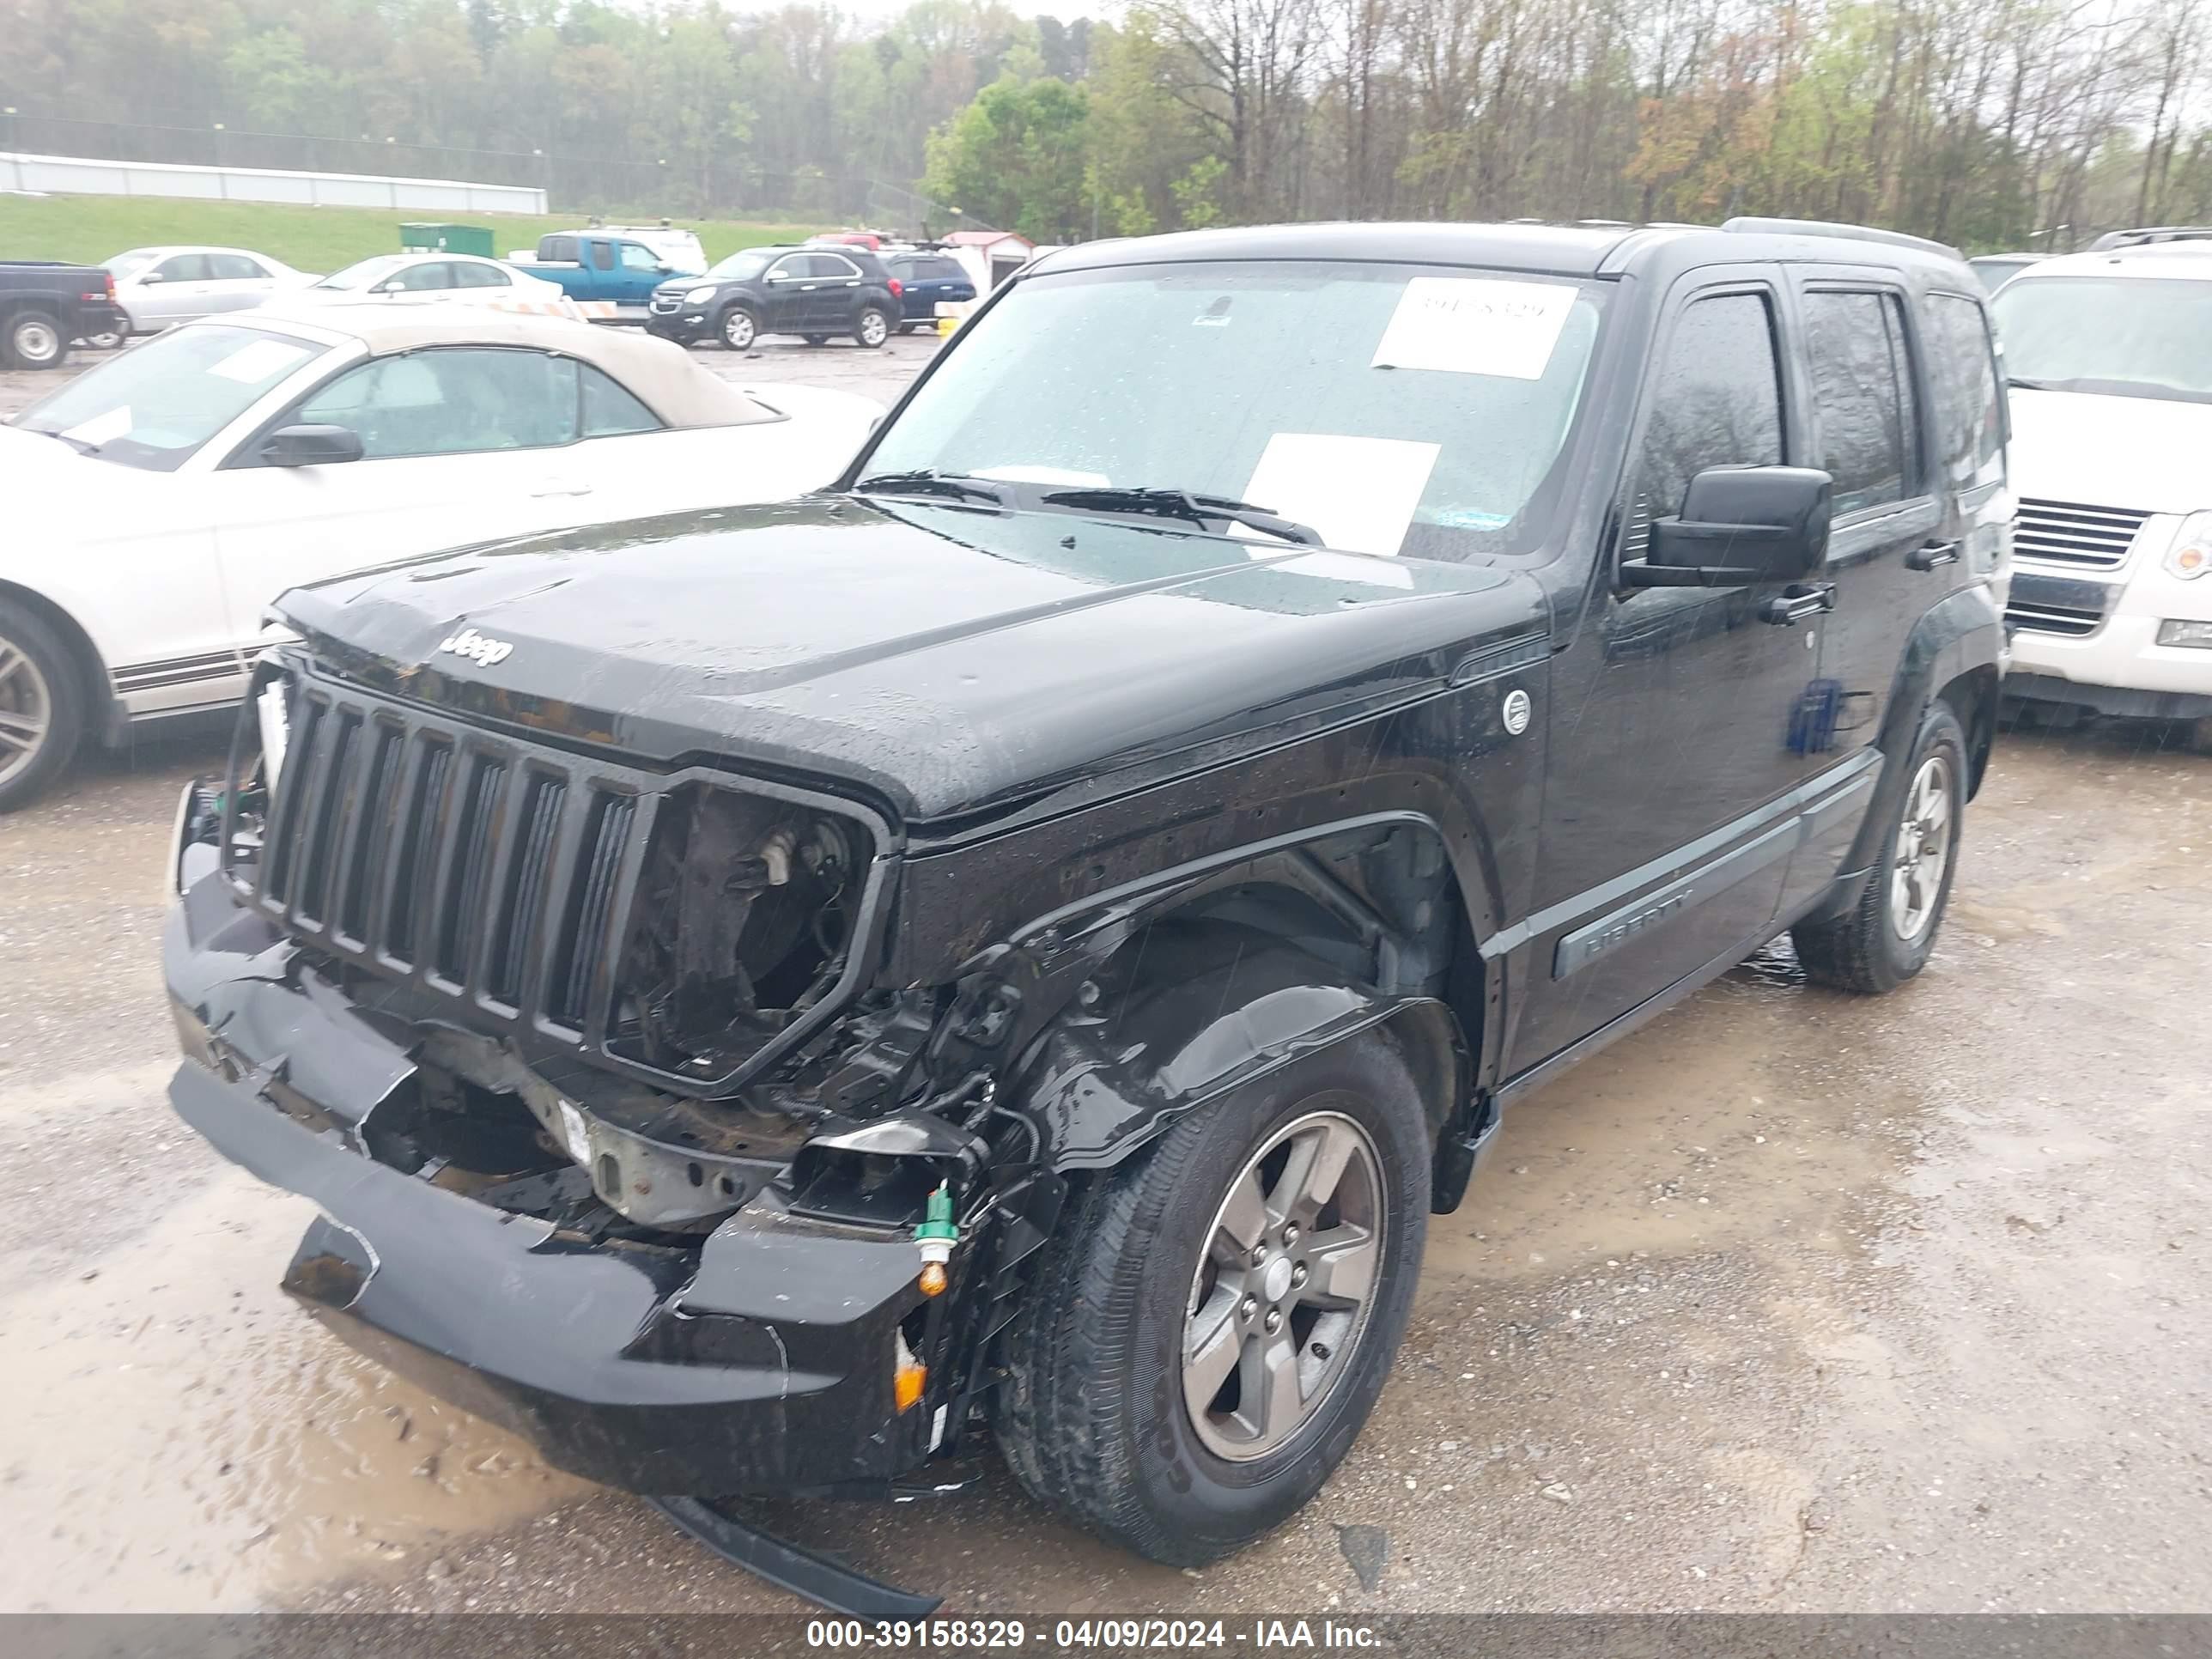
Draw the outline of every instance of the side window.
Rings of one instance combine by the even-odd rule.
[[[1900,501],[1908,494],[1911,474],[1905,389],[1910,384],[1894,302],[1883,293],[1819,291],[1804,295],[1812,389],[1819,413],[1821,451],[1814,461],[1834,478],[1833,510],[1839,516]]]
[[[652,270],[657,270],[659,261],[651,250],[639,244],[626,243],[622,245],[620,250],[622,264],[626,269]]]
[[[442,290],[453,287],[453,267],[449,262],[440,260],[427,260],[403,269],[390,283],[396,290],[410,292]]]
[[[765,275],[768,281],[793,281],[799,279],[805,274],[807,256],[800,255],[788,255],[778,260],[769,267]]]
[[[574,441],[578,424],[577,364],[572,360],[516,349],[451,348],[421,351],[360,365],[307,398],[284,422],[345,426],[361,436],[366,459],[477,453],[556,446]]]
[[[593,269],[605,270],[613,269],[615,261],[614,244],[601,239],[590,244],[591,263]]]
[[[256,281],[264,279],[268,274],[255,260],[241,254],[228,253],[208,256],[213,279],[228,281]]]
[[[1943,467],[1953,489],[1963,490],[2000,481],[2002,441],[2002,410],[1991,338],[1983,307],[1978,301],[1960,295],[1930,295],[1924,307],[1931,340],[1931,376],[1936,398],[1936,435]]]
[[[860,278],[864,274],[860,267],[852,260],[837,255],[817,255],[816,259],[816,274],[823,277],[838,280],[850,280]]]
[[[581,379],[581,430],[586,439],[661,429],[662,423],[638,399],[601,371],[586,363],[576,365]]]
[[[547,263],[576,263],[579,259],[579,248],[578,239],[572,235],[556,235],[545,239],[541,257]]]
[[[1638,463],[1638,494],[1627,550],[1633,557],[1650,520],[1679,513],[1689,482],[1698,472],[1715,466],[1777,465],[1784,459],[1782,406],[1771,301],[1764,295],[1744,292],[1695,300],[1681,314],[1648,387],[1649,416]]]
[[[200,282],[211,279],[210,264],[207,256],[198,254],[174,255],[161,262],[156,270],[166,283]]]
[[[451,266],[457,287],[475,289],[507,287],[513,285],[506,272],[494,265],[457,262]]]

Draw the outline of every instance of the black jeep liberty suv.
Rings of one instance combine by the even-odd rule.
[[[1036,1498],[1147,1557],[1200,1564],[1256,1540],[1316,1492],[1368,1419],[1406,1327],[1429,1214],[1454,1208],[1505,1106],[1787,932],[1815,982],[1875,994],[1911,979],[1931,951],[1993,732],[2012,527],[2002,394],[1978,281],[1954,252],[1911,238],[1808,222],[1736,221],[1720,229],[1346,224],[1212,231],[1073,247],[1007,283],[924,374],[835,490],[782,505],[688,514],[475,548],[288,593],[224,779],[183,802],[165,972],[185,1049],[174,1108],[225,1155],[322,1207],[284,1282],[344,1340],[533,1440],[565,1468],[679,1505],[750,1493],[878,1492],[986,1431]],[[833,1603],[844,1593],[793,1553],[769,1568]]]

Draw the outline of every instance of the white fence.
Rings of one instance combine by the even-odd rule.
[[[0,191],[136,196],[447,212],[501,212],[543,215],[548,212],[546,192],[542,189],[453,180],[114,161],[0,152]]]

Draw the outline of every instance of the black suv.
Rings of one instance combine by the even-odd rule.
[[[686,345],[701,337],[715,337],[732,350],[747,351],[763,334],[797,335],[817,347],[836,336],[848,336],[863,347],[880,348],[898,324],[902,313],[901,286],[872,252],[856,246],[813,245],[796,247],[760,246],[732,254],[701,276],[677,277],[658,286],[651,297],[646,326],[649,331]]]
[[[1194,1565],[1246,1545],[1298,1509],[1346,1453],[1385,1383],[1413,1300],[1427,1215],[1455,1207],[1506,1107],[1786,932],[1814,981],[1878,994],[1917,974],[1935,942],[1994,729],[2010,525],[2003,407],[1978,282],[1954,252],[1909,239],[1814,224],[1737,222],[1724,229],[1346,225],[1210,231],[1061,251],[1002,287],[927,369],[836,490],[798,501],[568,532],[291,592],[228,778],[185,799],[165,970],[187,1052],[173,1103],[221,1152],[322,1206],[285,1284],[347,1338],[533,1437],[557,1464],[650,1495],[750,1562],[835,1603],[883,1606],[820,1559],[780,1551],[693,1499],[767,1491],[875,1492],[987,1430],[1036,1498],[1149,1557]]]

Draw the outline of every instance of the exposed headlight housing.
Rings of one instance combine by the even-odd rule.
[[[687,303],[696,304],[703,303],[713,299],[718,290],[712,284],[692,288],[685,293],[684,299]]]
[[[2183,580],[2195,580],[2212,569],[2212,512],[2197,512],[2183,520],[2163,560],[2163,567],[2169,574]]]

